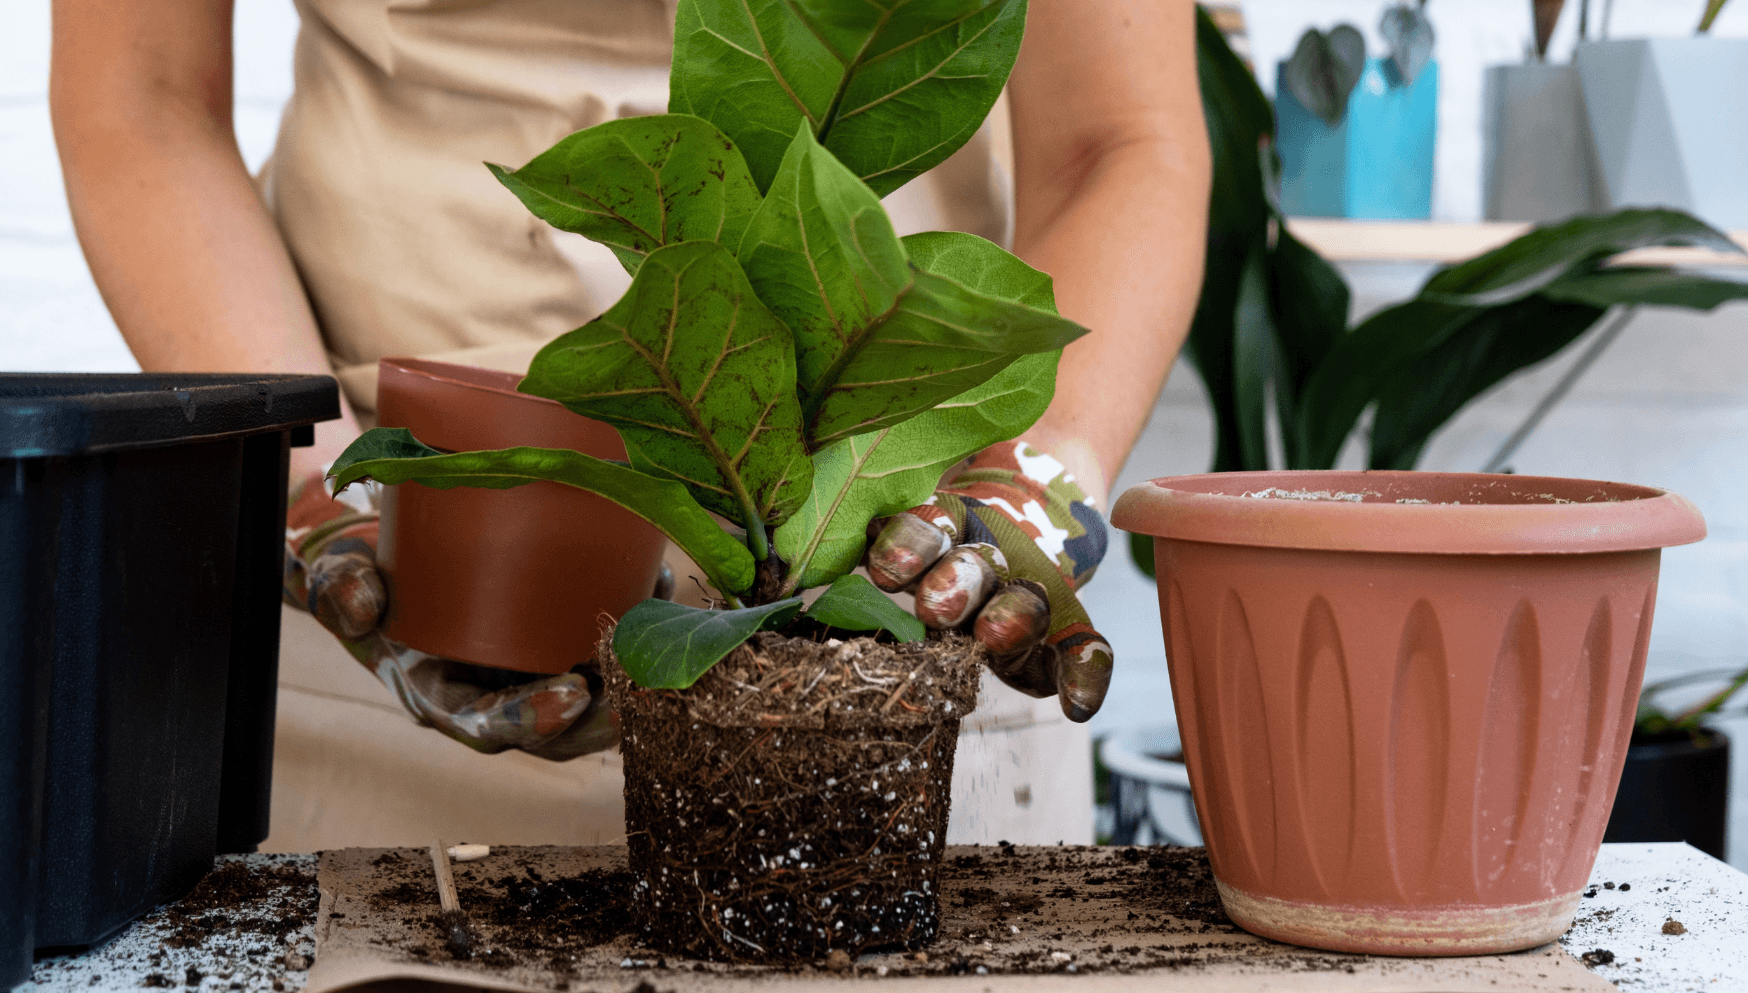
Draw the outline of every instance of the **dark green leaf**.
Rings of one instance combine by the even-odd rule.
[[[1265,470],[1270,468],[1266,440],[1266,399],[1268,384],[1272,374],[1276,338],[1271,316],[1266,256],[1259,241],[1241,271],[1233,325],[1233,367],[1238,433],[1244,470]]]
[[[1277,231],[1277,241],[1269,254],[1269,272],[1272,279],[1273,320],[1277,347],[1273,383],[1288,469],[1300,467],[1295,430],[1298,397],[1312,374],[1346,333],[1350,296],[1347,284],[1333,266],[1299,240],[1282,224]]]
[[[713,242],[687,242],[655,250],[646,260],[625,296],[601,317],[540,350],[520,390],[559,401],[576,412],[617,426],[637,469],[681,481],[706,508],[749,525],[781,523],[807,495],[811,476],[795,393],[793,344],[788,328],[762,305],[729,250]]]
[[[1603,308],[1549,301],[1537,296],[1511,304],[1481,311],[1435,347],[1397,367],[1378,392],[1378,408],[1372,419],[1370,467],[1374,469],[1413,469],[1430,437],[1464,406],[1506,376],[1545,360],[1575,341],[1603,315]]]
[[[768,188],[797,126],[805,122],[811,133],[882,196],[939,163],[971,137],[998,97],[1017,55],[1024,24],[1025,0],[747,0],[736,3],[681,0],[677,15],[669,109],[710,119],[740,146],[762,191]]]
[[[910,265],[876,196],[800,128],[769,195],[746,231],[739,252],[741,263],[762,300],[793,329],[798,356],[798,378],[808,442],[815,450],[850,436],[893,425],[982,383],[1020,355],[1058,349],[1086,330],[1049,312],[980,292],[951,278]],[[1042,276],[995,245],[969,235],[959,235],[954,251],[976,260],[1000,284],[1030,284]]]
[[[629,610],[620,621],[614,634],[613,649],[622,667],[635,683],[647,689],[682,689],[690,686],[725,656],[758,631],[778,628],[789,621],[803,605],[799,597],[754,607],[730,610],[701,609],[657,599],[646,600]]]
[[[1539,295],[1555,300],[1605,307],[1623,304],[1632,305],[1676,306],[1709,311],[1725,302],[1748,299],[1748,282],[1713,278],[1694,273],[1667,269],[1622,266],[1604,268],[1559,280],[1543,289]]]
[[[1326,34],[1314,28],[1307,28],[1286,65],[1282,79],[1290,93],[1301,105],[1332,127],[1339,125],[1344,117],[1349,97],[1360,78],[1365,66],[1364,40],[1356,29],[1343,23]]]
[[[806,611],[806,616],[822,624],[851,631],[887,630],[902,642],[922,641],[927,633],[923,623],[895,603],[865,578],[851,574],[839,577]]]
[[[1151,579],[1156,579],[1156,568],[1154,542],[1153,536],[1139,533],[1128,533],[1128,543],[1132,560],[1139,570]]]
[[[719,241],[733,249],[761,197],[739,151],[715,126],[696,116],[672,114],[613,120],[571,135],[515,172],[488,163],[492,173],[536,215],[562,230],[577,233],[608,246],[633,275],[649,253],[660,246],[695,240]]]
[[[654,479],[618,463],[600,460],[575,451],[523,447],[504,450],[445,454],[417,441],[407,429],[376,428],[364,433],[348,447],[331,468],[336,492],[362,479],[372,478],[388,486],[411,481],[442,490],[458,486],[504,489],[546,479],[598,494],[650,522],[680,546],[704,571],[711,584],[724,593],[738,595],[751,587],[755,568],[751,554],[699,506],[680,483]]]
[[[1402,364],[1436,347],[1448,336],[1483,312],[1478,309],[1416,299],[1378,312],[1343,338],[1329,353],[1309,379],[1298,400],[1296,428],[1299,468],[1324,469],[1333,467],[1344,442],[1366,407],[1370,405]]]
[[[1694,245],[1737,254],[1744,251],[1724,234],[1680,211],[1661,209],[1630,209],[1603,216],[1587,216],[1538,228],[1501,247],[1434,275],[1421,291],[1425,299],[1480,307],[1522,298],[1578,271],[1594,268],[1608,257],[1631,249],[1661,245]]]

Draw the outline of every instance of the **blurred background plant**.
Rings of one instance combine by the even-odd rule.
[[[1695,736],[1704,733],[1706,721],[1726,714],[1724,708],[1743,687],[1748,685],[1748,665],[1739,670],[1720,669],[1691,673],[1647,684],[1642,689],[1634,727],[1635,738],[1665,735],[1675,731]],[[1673,710],[1659,699],[1670,691],[1692,685],[1715,684],[1720,682],[1724,685],[1679,709]]]
[[[1748,284],[1659,266],[1610,265],[1619,253],[1655,245],[1696,245],[1733,253],[1742,251],[1729,237],[1679,210],[1631,209],[1537,228],[1498,249],[1434,273],[1415,296],[1349,327],[1350,288],[1337,270],[1289,230],[1273,192],[1278,172],[1271,104],[1206,14],[1198,14],[1198,71],[1214,165],[1205,278],[1185,353],[1203,382],[1216,427],[1212,471],[1333,468],[1358,428],[1370,469],[1413,469],[1431,436],[1469,402],[1504,379],[1560,353],[1613,308],[1649,304],[1709,310],[1730,299],[1748,299]],[[1131,550],[1142,571],[1152,574],[1151,543],[1131,539]]]
[[[1300,37],[1281,79],[1299,102],[1332,128],[1340,124],[1346,112],[1349,98],[1361,78],[1366,64],[1365,40],[1359,31],[1350,24],[1339,24],[1326,32],[1310,26]],[[1386,8],[1378,27],[1387,44],[1387,77],[1391,85],[1410,85],[1431,60],[1436,35],[1424,12],[1425,0],[1416,0],[1415,4],[1397,3]]]

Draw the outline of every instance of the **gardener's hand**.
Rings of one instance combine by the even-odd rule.
[[[375,561],[379,517],[373,499],[356,486],[337,499],[328,497],[322,476],[316,473],[294,482],[288,507],[283,594],[288,603],[312,613],[354,657],[394,692],[415,719],[483,753],[516,748],[557,761],[608,748],[618,740],[602,696],[599,676],[581,666],[559,676],[541,676],[473,665],[431,656],[390,641],[377,630],[388,601]]]
[[[1006,683],[1035,697],[1057,695],[1067,717],[1081,723],[1102,706],[1114,659],[1107,641],[1094,630],[1075,593],[1091,576],[1106,552],[1107,538],[1103,517],[1061,464],[1021,441],[986,448],[926,503],[888,519],[869,548],[866,565],[875,584],[887,592],[914,591],[916,616],[933,629],[959,628],[969,624],[991,654],[990,668]]]

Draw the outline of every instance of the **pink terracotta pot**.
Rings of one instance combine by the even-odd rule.
[[[390,597],[383,628],[387,637],[427,653],[480,665],[549,674],[560,674],[591,658],[603,624],[652,595],[666,543],[654,526],[602,497],[554,482],[541,481],[509,489],[435,489],[412,482],[385,488],[378,560]],[[448,452],[525,446],[574,449],[602,459],[624,460],[624,446],[612,426],[574,414],[556,402],[516,392],[518,375],[427,360],[383,359],[379,365],[378,424],[409,429],[417,440]]]
[[[1236,924],[1277,940],[1341,951],[1422,955],[1482,954],[1528,948],[1551,940],[1569,928],[1601,843],[1636,709],[1655,599],[1660,548],[1700,540],[1705,524],[1691,503],[1665,491],[1613,483],[1504,475],[1401,472],[1270,472],[1160,478],[1124,492],[1111,517],[1117,527],[1154,536],[1158,586],[1172,686],[1197,808],[1225,909]]]

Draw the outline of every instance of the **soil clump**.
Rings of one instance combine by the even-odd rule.
[[[806,961],[873,948],[916,949],[934,938],[939,926],[939,875],[946,831],[952,765],[961,717],[974,705],[982,648],[961,634],[901,645],[868,638],[823,641],[762,633],[738,648],[687,691],[643,690],[633,685],[610,657],[610,637],[603,640],[603,674],[621,720],[629,862],[634,878],[630,915],[643,941],[662,952],[716,960]]]

